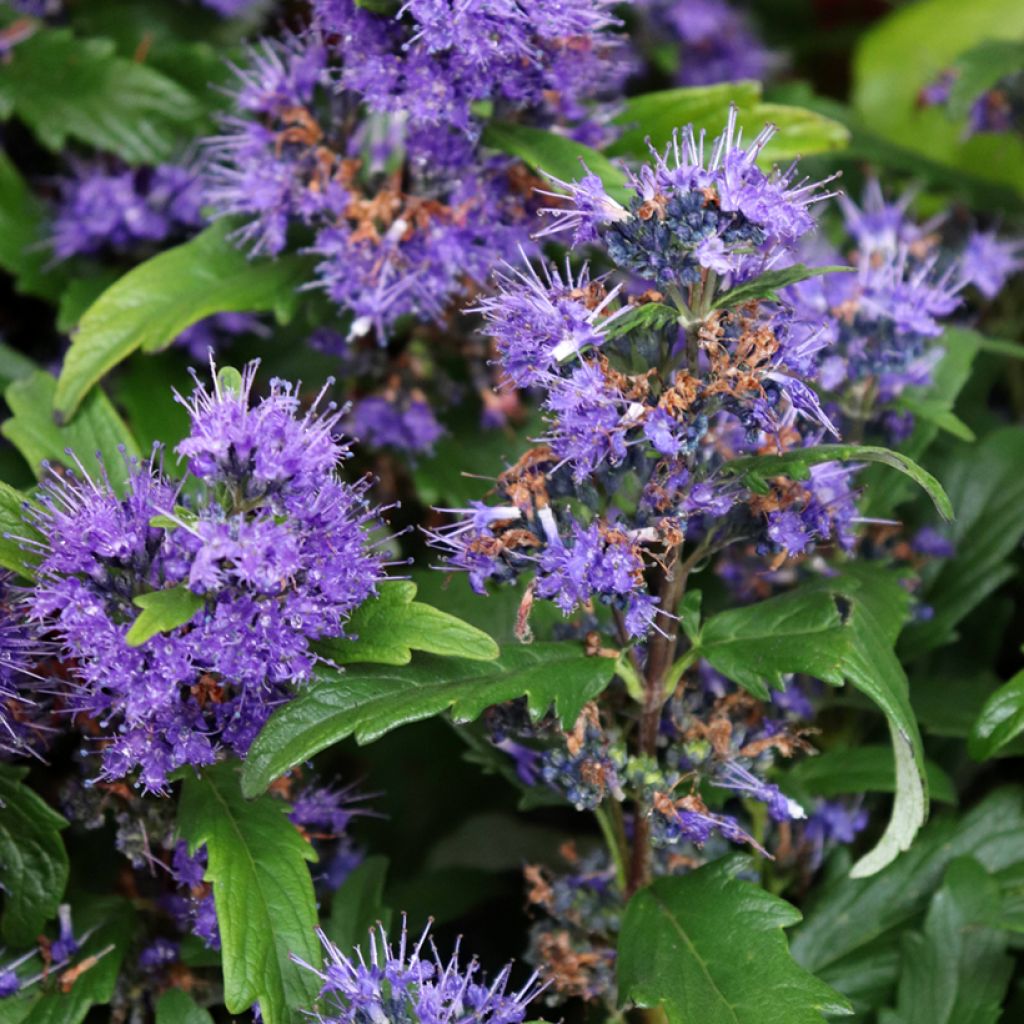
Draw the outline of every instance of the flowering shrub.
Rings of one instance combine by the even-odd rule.
[[[1017,613],[1024,502],[1022,400],[1024,14],[1010,1],[912,0],[889,13],[719,0],[37,0],[0,3],[0,264],[7,283],[0,308],[0,1022],[517,1024],[532,1021],[801,1024],[847,1015],[866,1024],[959,1024],[1020,1017],[1020,909],[1024,792],[1014,783],[1024,728]]]

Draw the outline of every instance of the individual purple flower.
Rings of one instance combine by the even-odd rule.
[[[779,822],[789,821],[806,818],[806,813],[799,803],[783,794],[779,787],[758,778],[736,761],[727,761],[718,769],[712,780],[715,786],[726,789],[765,804],[772,819]]]
[[[811,848],[810,867],[815,871],[822,863],[825,851],[828,847],[836,845],[847,845],[853,842],[858,834],[866,828],[869,818],[867,810],[857,805],[850,806],[840,801],[831,801],[821,800],[808,816],[803,829],[803,839]]]
[[[365,499],[366,481],[353,486],[339,480],[336,469],[348,451],[333,434],[337,410],[301,409],[297,387],[273,380],[268,396],[251,405],[254,364],[231,387],[219,376],[210,392],[200,383],[187,403],[192,431],[179,448],[200,486],[187,496],[167,479],[160,464],[130,465],[127,492],[119,496],[105,477],[51,475],[42,486],[32,522],[41,535],[39,577],[31,599],[32,616],[53,630],[74,668],[64,694],[70,709],[92,718],[99,726],[102,776],[117,780],[137,771],[143,790],[163,790],[168,773],[182,765],[212,764],[222,745],[243,755],[270,713],[309,677],[316,660],[313,641],[343,634],[346,620],[375,590],[384,562],[371,536],[380,521]],[[133,598],[174,588],[191,595],[190,613],[180,625],[139,643],[128,635],[139,610]]]
[[[55,259],[61,261],[80,255],[124,254],[137,252],[187,235],[203,226],[201,188],[196,174],[186,168],[170,164],[138,168],[119,168],[79,161],[72,164],[71,174],[56,180],[59,196],[54,213],[50,240]]]
[[[586,264],[575,277],[567,260],[564,279],[556,267],[547,263],[542,264],[542,278],[528,262],[523,270],[511,268],[511,275],[496,274],[497,294],[485,298],[470,311],[483,313],[488,332],[495,340],[504,372],[516,387],[529,387],[541,382],[552,368],[586,350],[599,348],[604,341],[604,333],[613,321],[627,310],[625,306],[609,313],[606,307],[616,299],[619,287],[606,291],[599,280],[592,281]]]
[[[292,955],[297,963],[320,978],[319,1019],[326,1024],[354,1024],[366,1020],[394,1020],[417,1024],[522,1024],[530,1003],[544,988],[535,972],[517,991],[508,991],[512,965],[506,965],[491,982],[485,980],[475,959],[464,965],[460,964],[458,942],[450,960],[443,962],[432,941],[427,952],[429,925],[416,940],[409,937],[404,919],[396,945],[383,926],[371,935],[364,954],[362,945],[352,954],[344,953],[318,929],[325,955],[325,970],[321,970]]]
[[[1009,279],[1024,268],[1024,240],[1017,238],[1000,238],[995,230],[971,232],[960,258],[962,279],[977,288],[986,299],[994,299]]]

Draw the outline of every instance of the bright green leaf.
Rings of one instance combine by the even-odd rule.
[[[416,584],[408,581],[395,581],[382,584],[377,597],[362,604],[346,624],[346,632],[356,636],[355,640],[338,639],[317,644],[320,653],[337,664],[372,663],[391,665],[404,665],[410,663],[413,650],[439,655],[477,660],[493,660],[499,656],[499,647],[487,634],[450,614],[414,600],[417,590]]]
[[[89,390],[112,368],[138,349],[153,353],[172,343],[186,328],[214,313],[274,311],[281,320],[288,319],[300,285],[307,279],[309,267],[306,258],[286,256],[276,260],[250,260],[228,240],[230,225],[222,220],[184,244],[168,249],[129,271],[102,294],[83,316],[65,360],[56,391],[55,407],[62,416],[70,419]]]
[[[630,333],[635,330],[657,330],[672,323],[679,321],[679,311],[669,306],[654,302],[648,302],[637,306],[624,313],[601,330],[606,340],[612,340]]]
[[[535,170],[565,182],[580,180],[586,172],[583,166],[601,179],[609,195],[623,203],[628,197],[625,174],[603,154],[565,136],[527,125],[492,122],[485,127],[482,138],[484,144],[505,153],[518,157]]]
[[[990,696],[984,705],[974,725],[969,742],[969,751],[972,757],[980,761],[991,758],[1009,743],[1024,732],[1024,670],[1022,670]]]
[[[139,647],[157,634],[168,632],[189,622],[204,605],[205,598],[191,591],[185,583],[174,587],[138,595],[133,598],[133,604],[142,610],[126,634],[125,641],[131,647]]]
[[[91,393],[82,407],[80,415],[71,423],[59,427],[55,419],[54,406],[57,383],[49,373],[40,371],[13,383],[5,390],[5,399],[13,415],[0,426],[0,431],[18,450],[35,473],[41,477],[43,461],[49,461],[75,468],[75,462],[66,453],[70,449],[90,475],[100,479],[104,468],[116,492],[122,493],[129,477],[125,457],[140,457],[139,447],[132,434],[104,392],[98,389]],[[103,470],[96,460],[97,453],[102,457]]]
[[[68,879],[68,859],[60,833],[68,823],[23,782],[28,769],[0,764],[0,881],[4,894],[2,933],[8,944],[26,946],[34,942],[46,922],[55,915]]]
[[[504,649],[497,661],[483,662],[423,655],[402,670],[372,667],[340,672],[322,667],[315,671],[313,683],[301,694],[274,714],[250,749],[243,770],[243,788],[247,795],[261,793],[278,775],[353,734],[359,743],[369,743],[399,726],[437,715],[449,709],[456,722],[473,721],[488,707],[526,695],[530,714],[536,719],[553,707],[563,723],[573,724],[585,702],[597,696],[609,684],[615,665],[613,660],[585,655],[579,645],[568,643],[537,643]]]
[[[297,966],[290,958],[293,953],[315,967],[321,960],[315,932],[317,916],[312,880],[307,863],[316,859],[315,853],[288,818],[288,804],[268,795],[249,802],[241,795],[236,767],[229,762],[205,769],[201,778],[189,775],[183,783],[177,827],[192,851],[205,843],[208,861],[205,877],[212,885],[221,944],[226,1008],[231,1013],[244,1013],[258,1000],[266,1024],[283,1024],[291,1019],[291,1010],[312,1006],[318,989],[314,974]]]
[[[27,578],[31,578],[36,557],[25,549],[17,538],[39,540],[39,534],[23,520],[23,512],[28,497],[0,480],[0,565]]]
[[[752,883],[733,878],[736,865],[718,861],[683,876],[662,878],[632,897],[623,919],[618,943],[617,978],[620,997],[644,1007],[662,1007],[670,1024],[820,1024],[823,1014],[848,1014],[849,1006],[841,995],[798,965],[791,956],[783,929],[800,921],[800,913],[789,904]]]
[[[170,156],[182,132],[203,113],[194,96],[169,78],[139,62],[116,56],[114,44],[107,39],[77,38],[67,29],[41,28],[12,50],[0,66],[0,117],[9,118],[13,113],[28,124],[46,147],[56,152],[62,150],[69,138],[115,154],[130,163],[156,163]]]

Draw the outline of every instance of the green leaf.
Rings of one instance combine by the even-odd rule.
[[[957,554],[937,567],[923,586],[923,600],[935,610],[932,619],[909,626],[901,640],[901,653],[907,661],[954,640],[959,622],[1017,571],[1008,560],[1024,535],[1024,474],[1020,473],[1024,458],[1024,427],[1007,427],[991,433],[969,449],[954,449],[940,472],[957,513],[950,536]]]
[[[1019,40],[1024,34],[1024,7],[1016,0],[987,0],[983,3],[964,3],[960,0],[918,0],[881,19],[861,36],[853,60],[854,81],[852,96],[855,109],[874,133],[930,160],[993,183],[1006,184],[1024,193],[1020,168],[1024,159],[1024,141],[1010,133],[981,133],[965,140],[963,122],[954,121],[943,108],[923,109],[919,102],[920,90],[953,65],[968,50],[985,40]]]
[[[600,178],[610,196],[620,202],[627,202],[626,175],[602,153],[565,136],[526,125],[491,121],[485,128],[481,140],[485,145],[519,158],[535,170],[568,183],[581,179],[585,173],[584,166]]]
[[[607,340],[613,340],[637,330],[657,330],[672,323],[679,321],[679,311],[673,308],[656,302],[647,302],[635,307],[618,317],[601,332]]]
[[[817,587],[799,589],[764,601],[720,612],[705,621],[693,650],[726,676],[763,700],[770,696],[768,684],[781,689],[785,676],[792,673],[808,674],[836,686],[844,682],[843,663],[850,650],[851,635],[840,614],[834,594]]]
[[[684,87],[652,92],[628,98],[614,122],[624,129],[606,151],[611,156],[648,156],[647,138],[657,150],[663,147],[670,141],[673,131],[691,123],[698,131],[702,128],[715,135],[725,126],[731,102],[742,108],[754,106],[761,98],[761,82],[750,80],[695,87]]]
[[[169,157],[184,131],[204,112],[194,97],[171,79],[141,63],[118,56],[111,40],[92,38],[77,38],[67,29],[41,28],[11,51],[0,67],[0,116],[8,118],[14,113],[31,127],[44,146],[58,153],[70,138],[117,155],[129,163],[157,163]]]
[[[180,989],[173,988],[164,992],[156,1002],[155,1013],[155,1024],[213,1024],[213,1018],[209,1011],[196,1004],[192,998]]]
[[[499,647],[487,634],[450,614],[414,600],[417,590],[416,584],[408,581],[395,581],[382,584],[377,597],[361,605],[346,624],[346,631],[355,636],[356,640],[338,639],[320,643],[317,650],[336,664],[371,663],[403,666],[411,662],[413,650],[439,655],[486,661],[498,658]]]
[[[141,646],[155,635],[168,632],[189,622],[205,603],[205,597],[192,592],[185,583],[171,588],[138,595],[133,598],[133,604],[142,610],[126,634],[125,641],[131,647]]]
[[[332,897],[330,916],[324,927],[325,934],[338,948],[347,953],[366,941],[369,932],[380,922],[387,928],[391,914],[384,904],[384,888],[388,865],[387,857],[372,856],[365,859],[345,880]]]
[[[318,967],[320,955],[315,933],[317,915],[311,875],[306,862],[316,860],[315,853],[288,818],[288,804],[268,795],[249,802],[242,797],[236,767],[229,762],[205,769],[202,778],[185,777],[179,809],[178,828],[192,851],[205,843],[209,862],[204,878],[212,884],[222,950],[225,1002],[229,1013],[244,1013],[258,1000],[266,1024],[280,1024],[291,1019],[291,1010],[314,1005],[318,987],[313,973],[299,967],[290,959],[291,953]]]
[[[125,457],[140,457],[139,447],[127,426],[103,391],[98,389],[91,393],[75,421],[60,427],[55,420],[54,405],[57,383],[50,374],[40,371],[10,385],[3,394],[13,416],[2,423],[0,431],[18,450],[38,477],[42,475],[42,462],[50,461],[74,468],[74,461],[66,454],[70,448],[91,476],[98,477],[102,471],[96,461],[97,453],[101,456],[105,470],[115,491],[122,494],[129,477]]]
[[[51,256],[46,250],[46,214],[42,203],[31,191],[6,153],[0,152],[0,265],[14,277],[17,291],[53,301],[61,294],[66,274],[62,269],[46,269]]]
[[[279,710],[271,718],[250,749],[243,770],[243,788],[247,796],[261,792],[284,771],[349,736],[365,744],[402,725],[428,718],[450,709],[455,722],[473,721],[488,707],[526,695],[530,714],[536,719],[553,707],[563,723],[573,724],[585,702],[597,696],[610,682],[614,669],[614,660],[586,656],[578,645],[570,643],[539,643],[504,649],[497,661],[485,662],[422,655],[404,670],[370,667],[341,673],[324,667],[316,671],[310,688]]]
[[[889,822],[877,845],[853,865],[851,876],[866,877],[880,870],[908,848],[927,816],[928,800],[922,741],[909,699],[909,683],[893,648],[907,615],[909,597],[897,575],[874,566],[849,566],[841,577],[844,592],[852,604],[846,618],[853,637],[851,650],[844,662],[844,673],[851,684],[870,698],[884,713],[888,721],[895,758],[896,791]]]
[[[978,335],[978,346],[980,350],[992,354],[1017,359],[1024,359],[1024,345],[1017,342],[985,337]]]
[[[992,757],[1013,740],[1024,732],[1024,670],[1022,670],[990,696],[984,705],[974,725],[969,741],[969,753],[975,760],[982,761]]]
[[[0,342],[0,381],[4,386],[28,376],[39,369],[38,365],[30,358],[4,342]]]
[[[15,946],[31,944],[42,930],[45,923],[55,915],[67,884],[69,864],[60,832],[68,823],[23,782],[28,769],[0,764],[0,880],[4,894],[3,914],[1,930],[5,941]]]
[[[918,395],[909,391],[903,393],[896,402],[897,407],[911,413],[918,419],[932,423],[939,429],[962,441],[972,443],[976,440],[976,436],[969,426],[956,415],[942,399]]]
[[[883,447],[851,444],[826,444],[812,447],[792,450],[780,455],[745,456],[726,463],[723,471],[750,478],[763,480],[777,475],[788,475],[797,479],[805,479],[811,466],[830,461],[879,463],[900,471],[925,490],[944,519],[953,519],[953,509],[948,496],[938,480],[907,456]]]
[[[950,863],[941,888],[932,898],[922,932],[905,934],[896,1011],[882,1011],[879,1024],[995,1024],[1002,1016],[1002,1004],[1013,970],[1014,960],[1006,954],[1006,934],[990,926],[1000,913],[1000,884],[975,859],[961,858]]]
[[[856,965],[872,958],[872,951],[893,940],[900,929],[923,911],[951,860],[961,856],[973,856],[991,872],[1022,862],[1020,837],[1024,824],[1024,791],[1008,788],[992,793],[960,818],[938,818],[927,825],[908,852],[871,878],[853,878],[846,874],[836,874],[828,884],[819,887],[805,911],[805,919],[793,934],[792,953],[805,968],[847,992],[848,981],[857,975]]]
[[[787,792],[794,787],[813,796],[831,798],[842,795],[869,792],[894,792],[896,787],[894,754],[891,746],[869,744],[861,746],[829,750],[795,763],[780,780]],[[928,760],[926,765],[929,793],[934,800],[955,804],[957,799],[955,787],[949,775],[938,765]]]
[[[623,919],[618,943],[617,978],[620,996],[643,1007],[662,1007],[670,1024],[820,1024],[822,1014],[848,1014],[850,1006],[841,995],[799,966],[791,957],[783,930],[802,919],[793,906],[751,883],[733,878],[737,865],[718,861],[683,876],[659,879],[632,897]]]
[[[23,520],[23,510],[28,497],[0,480],[0,566],[29,579],[34,575],[35,556],[24,549],[16,538],[39,540],[39,534]]]
[[[809,267],[803,264],[796,264],[786,268],[768,271],[718,295],[713,304],[714,309],[740,305],[751,300],[765,298],[775,302],[780,301],[778,290],[794,283],[826,274],[852,271],[856,268],[840,265],[831,265],[816,267]]]
[[[57,389],[55,407],[60,415],[70,419],[87,393],[103,375],[138,349],[152,353],[166,347],[189,326],[215,313],[274,311],[282,323],[289,317],[299,288],[308,276],[308,259],[289,255],[276,260],[250,260],[227,239],[231,227],[222,220],[184,244],[168,249],[129,271],[104,292],[81,318],[79,329],[66,356]]]

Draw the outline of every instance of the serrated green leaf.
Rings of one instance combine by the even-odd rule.
[[[968,449],[954,449],[940,472],[957,513],[951,534],[956,556],[940,564],[926,578],[922,599],[934,609],[932,619],[909,626],[901,640],[900,651],[907,661],[955,639],[957,626],[968,613],[1017,571],[1007,560],[1024,535],[1024,474],[1020,473],[1024,458],[1024,427],[1008,427],[995,431]]]
[[[248,795],[263,792],[273,779],[330,746],[352,735],[360,743],[369,743],[397,727],[449,711],[456,722],[471,722],[488,707],[526,695],[530,713],[535,719],[553,708],[564,724],[574,722],[585,702],[597,696],[610,682],[615,664],[613,660],[586,656],[578,645],[569,643],[540,643],[504,649],[496,661],[484,662],[422,655],[402,670],[372,667],[340,672],[321,666],[308,689],[273,715],[249,751],[243,770],[243,791]]]
[[[795,930],[792,941],[793,955],[805,968],[839,987],[858,972],[851,967],[871,953],[887,936],[895,938],[899,930],[920,914],[936,889],[948,864],[958,856],[973,856],[991,872],[1022,862],[1020,837],[1024,824],[1024,790],[1008,788],[994,792],[960,818],[938,818],[927,825],[908,852],[871,878],[852,878],[846,873],[837,873],[827,885],[820,886],[805,911],[805,920]]]
[[[155,1024],[213,1024],[213,1018],[209,1011],[201,1007],[188,995],[181,989],[174,988],[166,991],[157,1000],[155,1010]]]
[[[896,1009],[882,1011],[879,1024],[995,1024],[1002,1016],[1002,1002],[1013,971],[1014,961],[1006,952],[1006,934],[991,925],[999,916],[1000,891],[998,882],[973,858],[960,858],[949,864],[942,886],[932,898],[922,932],[905,934]]]
[[[781,269],[768,271],[718,295],[713,304],[714,309],[740,305],[751,300],[765,298],[779,302],[778,290],[792,284],[818,276],[831,273],[852,272],[855,268],[842,265],[830,265],[810,268],[802,263]]]
[[[188,327],[214,313],[274,311],[282,321],[288,317],[299,287],[308,278],[309,262],[305,257],[286,256],[276,260],[250,260],[229,241],[230,225],[220,221],[186,243],[161,252],[124,275],[106,290],[84,314],[65,360],[57,387],[55,407],[62,417],[72,417],[84,397],[103,375],[138,349],[152,353],[166,347]]]
[[[842,665],[849,652],[852,637],[841,616],[833,594],[819,588],[804,588],[753,604],[724,611],[708,618],[701,629],[695,652],[709,661],[712,666],[762,699],[770,697],[769,685],[781,688],[784,676],[793,673],[804,673],[839,686],[844,680]]]
[[[1024,669],[992,694],[981,709],[970,736],[968,750],[974,759],[980,761],[991,758],[1009,743],[1024,732]]]
[[[28,497],[0,480],[0,566],[29,579],[34,575],[35,556],[24,549],[18,538],[38,540],[39,534],[23,520],[23,510]]]
[[[527,125],[491,121],[484,129],[481,141],[487,146],[517,157],[535,170],[560,180],[570,182],[581,179],[585,173],[584,166],[600,178],[610,196],[620,202],[625,202],[628,197],[625,174],[602,153],[565,136]]]
[[[787,792],[792,788],[811,795],[831,798],[842,795],[870,792],[894,793],[896,786],[894,754],[891,746],[869,744],[855,747],[829,750],[798,762],[791,767],[779,781]],[[951,778],[939,765],[931,761],[926,761],[929,794],[934,800],[954,804],[957,800],[956,791]]]
[[[67,883],[69,863],[60,832],[68,823],[23,782],[28,769],[0,764],[0,880],[4,895],[2,923],[0,929],[6,942],[25,947],[34,941],[47,921],[55,916]]]
[[[111,40],[75,37],[69,29],[41,28],[11,51],[0,67],[0,114],[6,118],[14,114],[30,126],[44,146],[58,153],[70,138],[118,155],[129,163],[156,163],[170,156],[181,135],[204,111],[193,95],[166,76],[138,62],[119,57]]]
[[[130,647],[139,647],[157,634],[168,632],[189,622],[204,605],[204,597],[191,591],[185,583],[174,587],[138,595],[133,598],[133,604],[142,610],[124,637]]]
[[[792,450],[780,455],[745,456],[726,463],[722,472],[744,476],[756,476],[762,479],[777,475],[787,475],[799,479],[805,478],[811,466],[831,461],[848,462],[871,462],[883,464],[899,471],[919,485],[929,496],[942,517],[947,520],[953,519],[953,509],[948,496],[939,481],[906,455],[883,447],[868,445],[844,444],[827,444]]]
[[[39,371],[10,385],[3,394],[13,416],[3,422],[0,431],[18,450],[37,476],[42,476],[42,462],[48,461],[75,468],[75,462],[66,454],[69,449],[76,455],[90,475],[99,478],[103,472],[96,460],[97,452],[102,458],[103,466],[115,491],[122,494],[129,477],[125,457],[139,458],[140,452],[135,438],[104,392],[98,389],[89,395],[75,421],[60,427],[55,420],[54,405],[57,383],[49,373]]]
[[[382,583],[377,597],[362,604],[346,624],[346,631],[355,636],[355,640],[339,639],[318,643],[318,651],[336,664],[373,663],[389,665],[405,665],[411,661],[413,651],[474,660],[493,660],[499,656],[499,647],[487,634],[450,614],[415,600],[417,585],[407,580]]]
[[[192,851],[205,843],[209,862],[204,878],[212,884],[221,945],[226,1007],[230,1013],[244,1013],[258,1000],[266,1024],[288,1022],[296,1009],[313,1006],[318,988],[313,972],[301,969],[290,958],[293,953],[315,967],[321,959],[315,932],[318,917],[308,862],[317,856],[287,817],[288,804],[268,795],[249,802],[242,797],[236,765],[224,763],[205,769],[201,778],[188,776],[183,783],[177,826]]]
[[[361,944],[365,945],[368,933],[380,922],[387,928],[390,922],[391,912],[384,904],[384,887],[388,866],[387,858],[380,856],[372,856],[365,859],[345,880],[332,896],[330,916],[324,926],[325,935],[343,952],[348,953]]]
[[[659,879],[632,897],[623,919],[618,943],[617,980],[621,997],[644,1007],[662,1007],[670,1024],[820,1024],[822,1014],[848,1014],[850,1008],[844,997],[799,966],[791,957],[783,929],[802,919],[796,908],[751,883],[734,878],[735,864],[716,862],[684,876]]]

